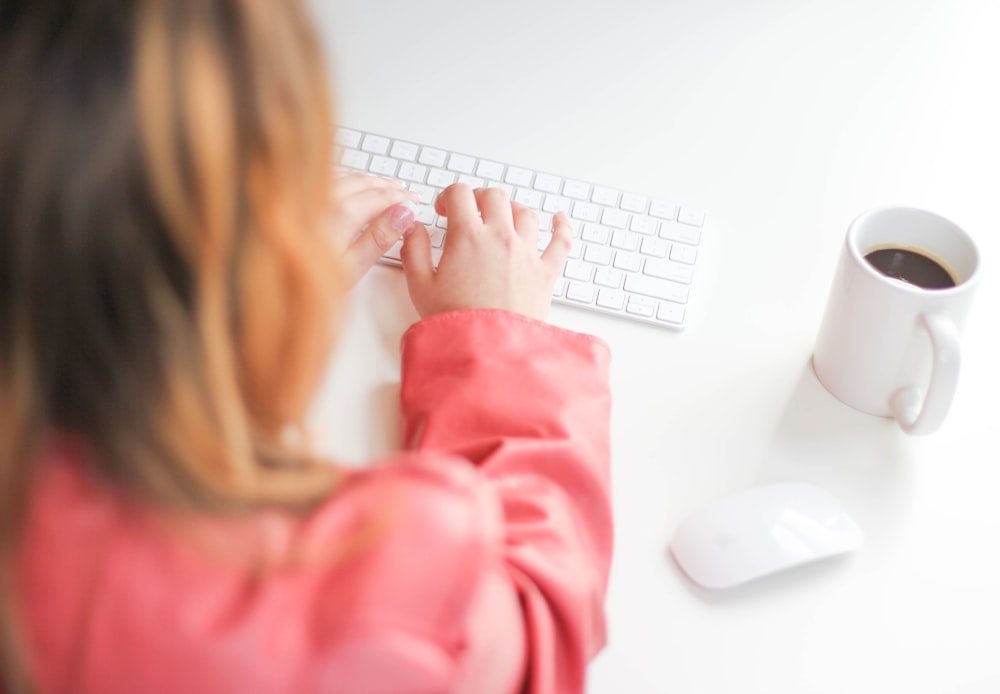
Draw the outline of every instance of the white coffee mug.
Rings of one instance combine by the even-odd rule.
[[[813,356],[813,368],[824,387],[844,403],[863,412],[895,418],[905,433],[928,434],[938,429],[950,408],[958,380],[961,353],[959,332],[969,309],[978,280],[980,261],[973,239],[957,225],[935,214],[920,209],[895,207],[870,210],[853,221],[848,230]],[[955,284],[946,288],[930,288],[896,278],[897,264],[880,272],[866,257],[873,251],[897,248],[896,258],[912,258],[914,252],[937,264]],[[926,265],[925,260],[914,259],[914,266]]]

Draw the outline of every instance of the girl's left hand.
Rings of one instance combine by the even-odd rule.
[[[348,284],[352,287],[400,237],[412,227],[415,218],[414,209],[419,195],[406,191],[396,182],[360,173],[349,173],[340,176],[333,184],[330,201],[329,222],[334,234],[334,242],[344,258]]]

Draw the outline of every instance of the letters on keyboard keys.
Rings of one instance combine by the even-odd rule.
[[[690,312],[689,297],[697,280],[707,217],[703,211],[657,198],[499,162],[344,127],[336,135],[335,162],[341,169],[359,171],[397,180],[421,198],[416,217],[426,225],[431,236],[432,260],[436,266],[447,246],[447,219],[434,212],[434,201],[443,189],[457,181],[474,188],[493,187],[504,190],[511,199],[534,210],[539,222],[537,251],[542,254],[551,242],[553,215],[565,211],[573,230],[573,242],[562,272],[553,285],[553,302],[674,329],[683,328]],[[401,265],[401,242],[397,242],[381,259],[388,264]]]

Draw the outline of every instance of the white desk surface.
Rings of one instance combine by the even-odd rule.
[[[1000,266],[1000,4],[989,0],[619,0],[615,1],[311,0],[329,50],[341,124],[703,207],[710,223],[689,329],[679,334],[556,305],[550,322],[602,336],[613,348],[613,475],[617,541],[608,600],[609,644],[591,666],[588,691],[595,694],[682,692],[850,693],[1000,692]],[[867,208],[891,204],[922,206],[957,221],[978,240],[986,272],[964,333],[963,373],[951,414],[937,434],[908,438],[891,421],[853,412],[824,391],[810,368],[810,355],[848,222]],[[674,527],[683,516],[720,495],[763,483],[793,480],[817,483],[839,498],[867,533],[867,544],[854,554],[718,594],[698,589],[679,571],[667,552]],[[354,292],[342,342],[317,401],[316,418],[325,452],[358,462],[397,448],[398,339],[415,317],[400,271],[377,266]]]

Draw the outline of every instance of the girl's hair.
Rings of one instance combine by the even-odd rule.
[[[37,461],[46,441],[65,434],[85,443],[93,471],[139,499],[176,508],[232,512],[273,505],[304,509],[328,495],[337,481],[333,467],[309,458],[297,433],[331,343],[341,276],[323,223],[329,198],[332,121],[321,49],[298,0],[6,0],[0,6],[0,578],[3,681],[9,694],[26,689],[22,655],[18,657],[13,590],[13,560]]]

